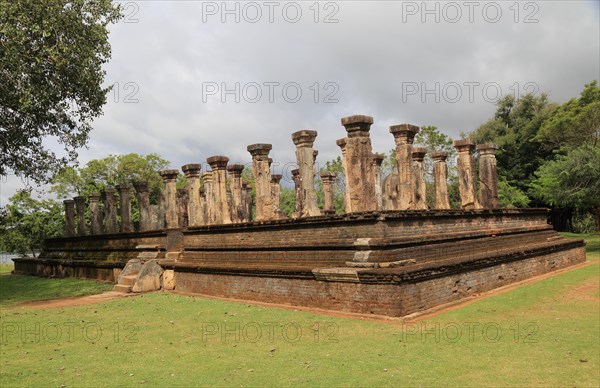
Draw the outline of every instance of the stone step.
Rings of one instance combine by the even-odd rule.
[[[133,286],[137,277],[138,274],[137,273],[135,274],[127,275],[122,277],[121,279],[121,283],[120,284],[128,286]]]
[[[132,288],[133,287],[129,285],[117,284],[116,284],[113,289],[113,291],[121,293],[131,293]]]

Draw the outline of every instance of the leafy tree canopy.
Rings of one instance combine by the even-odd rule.
[[[111,52],[107,26],[120,18],[120,7],[109,0],[28,0],[24,1],[0,0],[0,176],[11,172],[39,183],[48,181],[53,174],[69,162],[75,161],[77,154],[76,150],[87,143],[92,120],[100,115],[109,89],[101,87],[106,73],[101,67],[110,59]],[[47,145],[55,141],[64,148],[66,156],[59,156]]]

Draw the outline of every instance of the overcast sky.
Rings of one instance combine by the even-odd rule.
[[[394,145],[388,126],[405,122],[420,125],[434,125],[455,139],[461,131],[471,131],[492,116],[499,95],[548,92],[551,99],[560,103],[578,95],[585,84],[600,77],[599,1],[566,1],[428,2],[387,1],[279,2],[123,1],[125,19],[111,27],[112,60],[106,67],[106,85],[115,84],[102,117],[95,121],[88,149],[80,150],[80,163],[114,154],[137,153],[157,153],[172,163],[173,169],[187,163],[204,163],[210,155],[226,155],[234,162],[248,163],[251,159],[245,147],[253,143],[273,143],[272,158],[282,165],[295,160],[291,133],[301,129],[316,129],[320,164],[341,154],[334,141],[346,135],[339,118],[358,113],[375,117],[371,132],[374,151],[389,151]],[[17,177],[1,177],[0,205],[5,205],[9,197],[24,184]]]

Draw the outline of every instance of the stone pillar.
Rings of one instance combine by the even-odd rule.
[[[176,182],[178,174],[178,170],[164,170],[159,172],[163,179],[165,186],[163,192],[163,206],[165,218],[165,227],[168,229],[179,229],[179,224],[176,189]]]
[[[208,212],[207,205],[205,188],[200,188],[199,202],[200,212],[200,225],[207,225],[208,223]]]
[[[188,194],[188,206],[187,210],[188,214],[188,220],[189,226],[197,226],[201,225],[202,215],[202,208],[200,202],[200,178],[201,164],[187,164],[181,167],[186,177]]]
[[[249,222],[253,221],[252,220],[252,189],[248,184],[247,182],[242,182],[243,195],[244,201],[244,221]]]
[[[273,198],[274,206],[279,209],[280,203],[280,192],[281,194],[280,180],[282,179],[282,175],[278,174],[275,174],[271,175],[271,194]]]
[[[75,201],[71,199],[63,200],[65,212],[65,237],[71,237],[75,236]]]
[[[427,149],[423,147],[413,147],[411,152],[412,160],[412,180],[413,178],[412,186],[415,190],[414,197],[414,204],[413,209],[418,210],[424,210],[428,209],[426,194],[425,174],[424,170],[423,161],[424,157],[427,152]]]
[[[329,172],[322,172],[320,175],[322,181],[324,194],[324,207],[322,213],[325,215],[331,215],[335,214],[334,197],[334,186],[336,179],[336,174]]]
[[[98,235],[102,233],[102,215],[99,206],[100,197],[100,193],[94,192],[89,194],[88,198],[89,200],[89,208],[91,228],[91,235]]]
[[[347,138],[343,138],[336,140],[336,144],[340,147],[342,154],[342,166],[344,170],[345,177],[344,178],[344,189],[345,187],[344,196],[344,207],[346,213],[351,213],[349,195],[350,192],[349,187],[349,183],[347,177],[348,166],[347,159]]]
[[[297,218],[301,216],[302,212],[303,204],[302,191],[301,184],[300,173],[299,169],[291,170],[292,178],[294,183],[295,197],[295,210],[292,214],[292,218]]]
[[[205,225],[215,224],[214,212],[214,208],[216,207],[214,199],[212,177],[212,171],[208,171],[202,174],[202,178],[204,183],[204,188],[205,208],[203,209],[205,218]]]
[[[347,183],[349,191],[349,203],[351,212],[358,212],[375,211],[377,208],[373,175],[373,156],[371,142],[369,135],[370,127],[373,122],[373,117],[362,115],[355,115],[348,117],[342,118],[341,122],[348,133],[348,137],[346,141],[346,158],[347,170],[345,171]]]
[[[373,156],[374,181],[375,194],[377,209],[379,211],[383,210],[382,184],[382,164],[385,158],[385,155],[377,153],[376,152]]]
[[[230,224],[231,220],[229,206],[227,199],[226,174],[226,169],[229,158],[225,156],[212,156],[207,159],[207,163],[211,166],[212,172],[213,193],[215,204],[214,212],[215,216],[215,220],[217,224]]]
[[[459,189],[461,201],[461,207],[464,209],[477,209],[481,207],[477,200],[476,189],[475,166],[475,162],[473,156],[473,151],[475,148],[475,144],[469,139],[463,139],[459,140],[455,140],[453,143],[458,152],[458,157],[457,162],[459,182]]]
[[[296,147],[296,158],[299,171],[300,183],[303,201],[303,206],[299,217],[307,217],[320,215],[320,211],[317,204],[316,192],[314,186],[314,164],[317,152],[312,148],[317,135],[317,131],[307,130],[302,130],[292,134],[292,139]]]
[[[272,148],[272,144],[254,144],[247,147],[248,152],[252,155],[253,162],[253,166],[252,170],[255,183],[256,201],[256,221],[272,220],[276,218],[276,211],[271,193],[271,179],[269,165],[268,154]]]
[[[245,214],[243,186],[242,187],[241,175],[245,165],[237,164],[233,164],[228,166],[227,167],[227,171],[230,177],[231,203],[231,221],[235,223],[240,223],[246,220]]]
[[[446,161],[448,154],[447,152],[435,152],[431,154],[433,162],[433,171],[435,187],[435,209],[450,209],[447,186],[447,175],[448,171]]]
[[[81,196],[73,197],[75,203],[76,213],[76,218],[77,230],[76,232],[77,236],[84,236],[87,234],[85,216],[85,197]]]
[[[119,192],[120,212],[121,220],[120,233],[130,233],[134,231],[131,218],[131,185],[117,185],[116,188]]]
[[[415,189],[412,185],[412,146],[415,136],[419,131],[419,127],[409,124],[398,124],[390,127],[389,131],[393,134],[396,146],[396,156],[398,167],[398,200],[399,208],[396,210],[403,210],[412,209],[414,205],[414,197]]]
[[[119,232],[119,227],[117,219],[117,205],[115,196],[116,190],[112,188],[106,188],[101,191],[104,204],[104,233],[111,234]]]
[[[136,192],[136,196],[137,200],[139,215],[139,231],[148,231],[154,229],[155,225],[152,224],[150,204],[149,198],[149,194],[148,183],[144,181],[137,181],[133,182],[133,186]]]
[[[176,189],[177,204],[178,222],[180,228],[186,228],[189,224],[189,217],[188,212],[189,202],[188,189],[186,188]]]
[[[499,208],[498,189],[496,163],[496,159],[495,154],[498,147],[495,144],[487,143],[485,144],[481,144],[476,147],[480,154],[479,159],[479,198],[481,206],[485,208]]]

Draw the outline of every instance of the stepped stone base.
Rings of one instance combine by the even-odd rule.
[[[153,280],[160,271],[159,288],[216,296],[393,316],[403,316],[585,261],[584,241],[562,238],[546,224],[547,209],[466,210],[354,213],[341,216],[323,216],[298,219],[223,225],[116,235],[89,236],[47,240],[39,259],[15,259],[15,272],[51,276],[73,276],[116,281],[129,259],[140,258],[140,263],[157,260]],[[118,284],[130,288],[124,280],[128,275],[126,267]]]

